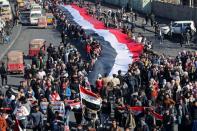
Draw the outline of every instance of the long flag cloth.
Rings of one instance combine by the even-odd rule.
[[[152,116],[159,120],[163,120],[163,115],[156,113],[153,109],[149,107],[135,106],[133,107],[126,107],[131,111],[133,111],[135,115],[139,115],[137,114],[144,112],[146,108],[150,109],[152,110],[149,110]],[[125,107],[120,107],[117,109],[121,110],[125,110],[127,108]]]
[[[97,20],[92,17],[87,13],[86,9],[78,7],[79,6],[73,5],[65,5],[61,7],[65,9],[72,15],[74,21],[78,24],[84,29],[92,30],[98,35],[103,37],[105,41],[108,41],[115,50],[117,54],[114,61],[115,61],[110,73],[110,75],[114,74],[115,73],[116,74],[118,70],[120,70],[124,73],[126,73],[128,69],[128,65],[132,63],[134,61],[138,59],[143,50],[143,45],[136,42],[132,40],[125,34],[121,32],[121,30],[116,29],[112,29],[106,28],[102,22]]]
[[[76,108],[75,109],[81,108],[81,102],[76,102],[73,100],[65,100],[64,102],[68,104],[71,108],[72,109]]]
[[[102,104],[102,100],[101,97],[100,97],[91,91],[88,90],[82,87],[80,87],[80,94],[82,102],[83,105],[88,108],[94,110],[98,110],[100,109]]]

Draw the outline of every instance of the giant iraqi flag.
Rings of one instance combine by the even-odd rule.
[[[103,66],[102,63],[106,65],[103,72],[107,69],[108,70],[110,70],[108,75],[117,74],[118,70],[120,70],[124,73],[126,73],[128,69],[128,65],[135,61],[139,59],[139,57],[143,50],[143,45],[134,41],[128,37],[129,36],[121,32],[121,30],[117,29],[106,28],[103,22],[97,20],[88,14],[85,8],[81,8],[75,5],[62,5],[61,8],[62,8],[68,12],[69,12],[71,16],[72,16],[74,21],[84,29],[87,30],[91,30],[93,31],[100,36],[104,38],[104,41],[107,41],[110,45],[115,51],[117,53],[114,53],[113,58],[108,55],[106,55],[104,59],[98,68],[99,69],[101,73],[102,71],[101,66]],[[113,65],[109,66],[104,62],[113,63]],[[108,50],[108,54],[113,53],[113,51]]]
[[[101,97],[100,97],[96,94],[91,91],[86,89],[82,87],[80,87],[80,93],[82,104],[86,107],[93,110],[98,110],[100,109],[102,104],[102,100]]]

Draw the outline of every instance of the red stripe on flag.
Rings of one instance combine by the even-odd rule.
[[[133,55],[133,60],[135,61],[139,59],[139,57],[143,50],[144,46],[141,44],[134,41],[130,38],[129,38],[127,34],[121,33],[123,32],[119,29],[116,29],[106,28],[103,22],[99,21],[88,14],[87,10],[85,8],[81,8],[74,4],[72,4],[71,7],[77,10],[84,19],[91,23],[94,27],[94,28],[99,29],[105,29],[110,31],[108,32],[110,32],[115,35],[115,36],[119,42],[125,44],[129,50]]]
[[[163,116],[159,114],[154,111],[149,112],[157,119],[162,120],[163,120]]]
[[[13,109],[9,108],[0,108],[0,110],[11,111]]]
[[[78,102],[69,104],[71,106],[81,105],[80,104],[80,102]]]
[[[144,107],[137,106],[135,107],[129,107],[130,110],[137,111],[144,111]]]
[[[81,92],[85,94],[89,95],[93,97],[99,98],[99,96],[91,91],[86,89],[82,87],[80,87],[80,92]]]
[[[142,112],[146,109],[144,108],[148,108],[152,109],[150,107],[146,107],[137,106],[133,107],[128,107],[129,110],[134,111],[140,111]],[[163,115],[156,113],[153,109],[151,110],[150,111],[151,115],[157,119],[162,120],[163,120]],[[118,109],[121,110],[125,110],[126,108],[127,107],[123,107],[119,106]]]

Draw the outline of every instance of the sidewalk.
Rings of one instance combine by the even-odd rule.
[[[7,44],[0,44],[0,62],[2,60],[4,56],[9,50],[13,45],[17,39],[20,34],[22,27],[22,25],[17,25],[19,26],[14,26],[12,30],[12,32],[10,36],[10,42]]]

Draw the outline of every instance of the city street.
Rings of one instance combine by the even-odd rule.
[[[25,20],[19,19],[21,23],[13,27],[9,43],[0,45],[0,64],[4,61],[0,69],[1,76],[0,80],[4,80],[8,79],[6,86],[0,85],[0,118],[7,120],[3,115],[4,111],[12,117],[10,121],[17,124],[8,128],[27,129],[27,131],[37,130],[61,131],[74,130],[95,130],[104,131],[109,129],[110,131],[129,130],[167,130],[174,127],[176,131],[179,131],[180,126],[185,128],[192,127],[192,122],[194,117],[188,118],[190,125],[183,125],[188,121],[181,123],[176,122],[188,116],[197,116],[197,97],[196,93],[197,69],[197,58],[196,54],[182,53],[179,58],[174,59],[180,52],[187,51],[195,51],[197,42],[195,33],[190,44],[181,46],[178,41],[182,41],[176,36],[165,38],[162,43],[157,35],[161,33],[161,28],[156,36],[154,28],[149,21],[144,28],[142,26],[145,20],[144,15],[134,11],[137,15],[134,32],[130,32],[132,28],[128,30],[118,25],[123,23],[128,24],[121,13],[113,11],[121,8],[119,7],[103,3],[100,9],[109,10],[113,10],[108,14],[104,11],[102,15],[93,10],[91,15],[86,8],[78,6],[79,3],[67,4],[57,3],[49,0],[47,3],[30,4],[30,9],[26,12],[24,11],[20,14],[26,15]],[[13,74],[17,71],[23,72],[23,57],[15,58],[12,54],[13,60],[7,65],[8,55],[8,51],[21,50],[24,54],[24,65],[30,65],[32,68],[25,70],[25,74]],[[44,54],[43,41],[37,41],[31,45],[32,49],[30,54],[35,57],[30,58],[29,51],[29,44],[34,39],[42,39],[46,40],[46,54]],[[165,19],[158,17],[154,17],[160,26],[166,25],[170,23],[170,19]],[[150,52],[143,48],[149,45],[147,41],[152,42],[152,47]],[[16,68],[11,75],[7,68]],[[108,26],[108,22],[115,25],[118,23],[116,28]],[[107,23],[100,20],[101,16],[106,17]],[[112,17],[111,13],[117,16],[118,20]],[[147,40],[143,45],[143,35]],[[24,85],[20,85],[20,81],[24,81]],[[182,27],[179,35],[183,33]],[[28,21],[25,25],[23,21]],[[6,90],[11,86],[11,90]],[[49,48],[50,42],[55,48],[51,45]],[[142,39],[137,42],[138,38]],[[18,2],[18,6],[22,3]],[[182,115],[180,119],[178,115]]]
[[[26,26],[22,26],[20,25],[13,28],[13,32],[11,38],[11,39],[15,39],[16,35],[17,34],[19,29],[21,28],[21,32],[19,36],[16,40],[14,44],[9,50],[22,50],[26,56],[28,53],[29,43],[32,39],[39,38],[45,39],[47,42],[48,43],[52,43],[55,45],[57,45],[60,41],[60,35],[56,30],[52,29],[37,29],[36,27]],[[159,41],[157,37],[155,37],[154,31],[152,27],[150,26],[150,22],[146,27],[146,31],[144,32],[142,28],[140,28],[143,19],[144,18],[139,16],[138,19],[137,23],[136,21],[137,26],[135,30],[135,35],[137,36],[138,33],[140,33],[144,35],[147,39],[152,41],[153,43],[153,50],[156,52],[174,57],[178,54],[177,53],[183,50],[196,50],[195,43],[191,43],[191,45],[190,46],[180,47],[180,44],[176,42],[173,42],[169,40],[165,39],[163,44],[159,44]],[[18,76],[13,75],[9,77],[9,84],[15,86],[17,86],[22,79],[22,78]],[[5,45],[0,45],[0,52],[3,52],[8,48],[9,44],[3,44]],[[169,22],[170,21],[166,20],[159,19],[157,20],[161,23],[159,24],[165,24]],[[110,6],[110,8],[106,6],[102,6],[102,8],[107,9],[117,9],[116,7],[112,6]],[[5,55],[2,60],[6,62],[7,56]],[[25,64],[29,63],[29,59],[25,59]]]
[[[11,50],[22,50],[26,56],[27,55],[28,55],[29,44],[32,39],[37,39],[35,38],[41,39],[45,39],[47,42],[47,44],[52,43],[54,44],[54,46],[59,44],[60,42],[60,35],[58,31],[54,29],[39,29],[35,27],[27,26],[23,26],[22,29],[21,33],[17,39],[14,44],[10,49]],[[20,81],[23,80],[23,77],[19,75],[10,75],[8,79],[8,84],[14,86],[18,86]],[[30,63],[30,60],[26,59],[25,60],[25,64],[26,64]],[[6,54],[3,59],[3,61],[6,61],[7,58]]]
[[[193,40],[189,46],[187,45],[186,47],[186,45],[182,47],[180,45],[175,39],[176,39],[176,36],[171,39],[173,40],[165,39],[164,40],[163,44],[160,44],[159,38],[156,35],[155,37],[154,29],[152,26],[151,28],[150,19],[149,22],[146,26],[145,24],[145,33],[142,27],[143,20],[145,19],[145,15],[137,12],[135,13],[138,13],[138,20],[134,23],[136,24],[135,33],[134,32],[135,36],[137,36],[139,32],[140,33],[148,39],[146,40],[152,41],[153,46],[153,50],[159,54],[164,54],[172,57],[176,57],[176,55],[180,52],[184,50],[193,51],[194,51],[197,49],[196,46],[197,43],[196,38],[197,37],[195,34]],[[155,19],[158,23],[161,26],[170,24],[170,20],[168,19],[157,17]],[[120,7],[104,3],[102,3],[102,8],[104,9],[111,10],[115,10],[120,9]]]

